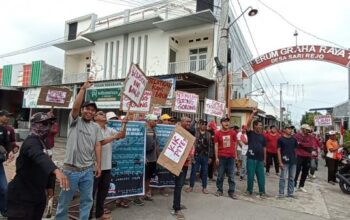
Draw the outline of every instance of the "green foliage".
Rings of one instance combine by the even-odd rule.
[[[300,124],[301,122],[301,126],[303,124],[307,124],[311,126],[314,126],[314,116],[319,115],[321,115],[321,113],[317,112],[305,112],[304,116],[303,114]]]

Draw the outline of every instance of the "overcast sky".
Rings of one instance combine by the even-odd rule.
[[[115,0],[107,0],[121,3],[119,5],[107,3],[103,1],[93,0],[62,0],[58,1],[36,0],[13,0],[1,2],[0,25],[2,32],[0,36],[0,55],[9,52],[28,47],[62,37],[64,32],[64,21],[90,13],[96,13],[99,17],[117,12],[129,7],[131,1],[135,7],[140,2],[152,2],[152,0],[123,1]],[[284,88],[284,105],[289,104],[294,121],[300,121],[301,115],[310,108],[327,107],[344,102],[347,98],[347,69],[330,63],[311,61],[294,61],[273,66],[257,73],[259,79],[274,105],[279,107],[279,84],[288,82],[289,86]],[[335,46],[328,42],[322,41],[303,32],[303,30],[325,40],[333,42],[344,47],[350,47],[350,33],[349,29],[350,13],[350,0],[261,0],[298,28],[298,45],[324,45]],[[240,14],[239,2],[243,10],[249,6],[257,8],[260,12],[254,17],[245,16],[250,29],[258,52],[255,49],[247,30],[243,17],[237,21],[243,31],[254,57],[284,47],[295,46],[296,40],[293,34],[296,28],[290,25],[279,16],[266,7],[258,0],[230,0],[237,14]],[[43,59],[48,63],[59,67],[63,67],[63,51],[53,47],[21,55],[0,59],[0,65],[19,63],[29,63],[33,60]],[[259,98],[259,107],[274,115],[279,114],[272,107],[261,98]],[[255,81],[256,87],[261,87]]]

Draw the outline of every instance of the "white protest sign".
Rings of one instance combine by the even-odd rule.
[[[166,148],[164,152],[164,155],[176,163],[178,163],[180,160],[185,151],[188,141],[182,136],[178,133],[175,132],[168,146],[166,146]]]
[[[132,64],[129,71],[124,83],[124,90],[123,94],[128,97],[131,101],[137,104],[139,104],[142,98],[144,92],[146,88],[148,82],[147,78],[140,68],[136,64]]]
[[[224,116],[225,112],[225,103],[214,100],[209,99],[205,99],[204,113],[209,115],[222,118]]]
[[[49,89],[47,93],[46,100],[44,101],[49,102],[63,104],[65,103],[65,98],[66,100],[67,93],[66,91],[62,91],[54,90]]]
[[[326,126],[332,126],[332,116],[330,115],[316,115],[318,116],[314,116],[314,123],[316,127],[321,126],[319,127]]]
[[[151,113],[158,116],[161,116],[162,112],[162,108],[154,106],[153,107]]]
[[[134,102],[130,102],[130,99],[127,97],[123,95],[122,102],[122,110],[126,112],[128,109],[130,104],[130,112],[143,112],[148,113],[150,110],[151,105],[152,93],[151,91],[145,90],[141,100],[139,104],[135,104]]]
[[[197,113],[198,106],[199,100],[199,96],[195,94],[191,93],[184,92],[180,91],[176,91],[175,93],[175,97],[172,109],[172,111],[177,112],[189,113],[193,113],[193,114]]]

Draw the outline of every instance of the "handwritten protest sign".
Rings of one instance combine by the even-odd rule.
[[[152,103],[155,104],[163,105],[165,104],[169,93],[171,88],[172,88],[172,83],[162,80],[151,77],[148,77],[148,83],[146,87],[146,90],[148,90],[152,91],[153,96],[152,97]]]
[[[108,191],[108,198],[118,198],[139,195],[144,195],[145,152],[146,135],[145,130],[145,122],[138,122],[132,121],[127,123],[126,128],[126,137],[118,141],[112,142],[112,159],[111,180],[110,187]],[[112,128],[118,131],[121,129],[121,121],[115,121],[113,120],[109,122],[108,127]]]
[[[172,111],[176,112],[191,113],[195,114],[197,111],[199,100],[199,96],[195,94],[191,93],[184,92],[180,91],[176,91],[175,93],[175,97],[172,109]]]
[[[177,125],[174,130],[167,143],[165,148],[164,148],[157,161],[157,163],[167,169],[172,173],[177,176],[179,175],[186,160],[193,146],[195,139],[191,134],[179,125]]]
[[[147,90],[146,90],[143,95],[141,100],[139,104],[136,104],[130,101],[131,100],[124,95],[123,94],[122,103],[122,110],[125,112],[129,110],[129,113],[130,112],[147,112],[147,114],[150,110],[151,104],[152,92]],[[129,105],[130,105],[130,109],[129,109]]]
[[[64,107],[68,107],[71,99],[72,93],[68,88],[48,87],[42,87],[38,99],[37,105],[55,106]]]
[[[332,116],[330,115],[316,115],[318,116],[314,116],[314,122],[315,126],[332,126]]]
[[[132,64],[129,71],[124,83],[124,90],[123,94],[128,97],[131,101],[137,104],[139,104],[142,98],[144,92],[146,88],[148,82],[147,78],[140,68],[136,64]]]
[[[204,113],[209,115],[222,118],[224,116],[225,112],[225,103],[214,100],[209,99],[205,99]]]
[[[156,116],[161,116],[162,112],[162,108],[154,106],[153,106],[151,110],[151,114],[158,115]]]

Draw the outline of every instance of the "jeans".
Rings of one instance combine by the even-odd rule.
[[[104,213],[104,203],[105,199],[107,196],[111,180],[111,170],[102,170],[101,175],[99,178],[94,178],[93,198],[97,197],[96,198],[96,203],[95,201],[96,206],[95,215],[96,218],[100,218]],[[93,210],[93,206],[92,206],[90,214],[90,216],[92,216]]]
[[[247,158],[247,192],[252,193],[253,191],[254,181],[254,177],[256,173],[258,185],[260,194],[265,194],[265,181],[264,166],[264,162],[262,161],[255,160]]]
[[[299,184],[299,188],[302,187],[304,187],[306,179],[308,175],[310,167],[310,164],[311,158],[307,157],[302,157],[298,156],[297,159],[297,168],[295,178],[295,188],[297,185],[297,183],[300,172],[302,172]]]
[[[316,170],[317,170],[318,164],[318,159],[317,158],[313,158],[311,159],[310,170],[310,174],[313,175],[314,175]]]
[[[7,181],[4,168],[3,165],[3,163],[0,163],[0,211],[2,212],[6,212],[7,210],[7,190],[8,188]]]
[[[200,174],[202,182],[202,187],[205,188],[207,187],[208,169],[208,156],[201,155],[195,157],[195,164],[192,164],[190,180],[190,187],[194,187],[196,177],[196,173],[199,168],[200,170]]]
[[[175,182],[174,193],[173,204],[173,208],[176,212],[177,211],[181,209],[181,196],[182,188],[184,184],[187,173],[187,167],[184,167],[179,175],[180,176],[175,176]]]
[[[270,170],[270,166],[272,166],[272,162],[274,163],[276,175],[277,174],[279,173],[279,164],[278,157],[277,153],[273,153],[267,152],[266,170],[266,171],[268,174]]]
[[[245,155],[241,155],[242,164],[240,172],[240,177],[244,178],[247,174],[247,156]]]
[[[93,190],[94,175],[93,174],[93,169],[92,167],[80,172],[68,170],[62,170],[67,177],[70,185],[70,190],[66,191],[61,190],[59,197],[57,209],[56,214],[56,220],[68,220],[68,212],[69,206],[71,202],[75,192],[79,189],[80,195],[80,207],[79,211],[80,215],[79,220],[88,220],[90,212],[93,202],[92,196]]]
[[[235,192],[234,170],[235,166],[235,159],[233,158],[219,157],[219,164],[217,182],[216,180],[217,191],[222,192],[223,192],[223,188],[224,174],[226,173],[228,180],[229,188],[228,193],[231,194]]]
[[[294,191],[294,180],[296,172],[296,164],[284,164],[283,169],[282,167],[280,176],[279,185],[279,195],[284,195],[286,178],[287,179],[288,179],[287,195],[289,196],[293,195]]]

